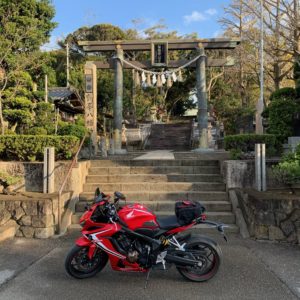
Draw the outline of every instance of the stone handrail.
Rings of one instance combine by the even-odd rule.
[[[141,149],[143,149],[146,143],[151,131],[151,125],[149,124],[143,124],[145,125],[140,125],[140,127],[138,128],[132,128],[126,129],[126,140],[127,144],[129,144],[133,142],[139,142],[140,144]]]

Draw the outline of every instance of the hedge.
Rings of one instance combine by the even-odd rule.
[[[238,135],[233,135],[225,136],[224,141],[225,150],[232,151],[239,151],[243,153],[247,153],[255,151],[255,144],[262,143],[266,144],[266,151],[268,156],[272,156],[281,152],[282,146],[278,139],[276,135],[270,134],[264,134],[260,135],[256,134],[242,134]]]
[[[5,135],[0,137],[0,159],[5,160],[30,161],[43,161],[44,149],[46,147],[55,147],[56,160],[63,159],[71,159],[76,152],[78,148],[80,142],[78,138],[74,136],[57,136],[35,135]]]

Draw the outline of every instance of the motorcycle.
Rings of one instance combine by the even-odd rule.
[[[173,264],[184,278],[192,281],[201,282],[211,279],[217,272],[221,263],[221,250],[218,244],[210,238],[189,233],[185,234],[180,234],[198,224],[207,224],[213,226],[226,238],[224,231],[226,225],[206,220],[205,209],[200,203],[188,201],[177,202],[175,206],[176,215],[164,217],[158,217],[143,205],[137,203],[120,206],[120,200],[126,201],[126,197],[120,192],[114,192],[114,202],[110,203],[110,196],[102,193],[98,187],[95,193],[95,198],[93,204],[87,207],[79,222],[82,228],[82,237],[78,238],[75,245],[70,251],[65,260],[65,268],[68,274],[78,279],[88,278],[94,276],[104,268],[109,260],[112,269],[116,271],[148,273],[146,282],[148,281],[151,270],[157,268],[166,270]]]

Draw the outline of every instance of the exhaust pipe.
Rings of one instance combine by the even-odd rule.
[[[165,258],[166,261],[170,263],[174,263],[175,265],[184,266],[194,266],[198,264],[199,263],[195,260],[190,259],[177,256],[171,255],[172,254],[167,254]]]

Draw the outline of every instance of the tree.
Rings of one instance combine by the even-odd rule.
[[[12,94],[17,92],[23,85],[24,80],[19,80],[20,74],[29,73],[40,67],[43,63],[42,58],[44,58],[39,49],[41,45],[48,41],[51,31],[57,25],[52,21],[55,11],[49,0],[2,0],[0,3],[0,66],[3,76],[0,77],[0,119],[1,133],[4,134],[4,123],[2,102],[3,100],[3,93],[7,88],[11,88]],[[6,114],[10,120],[16,115]]]

